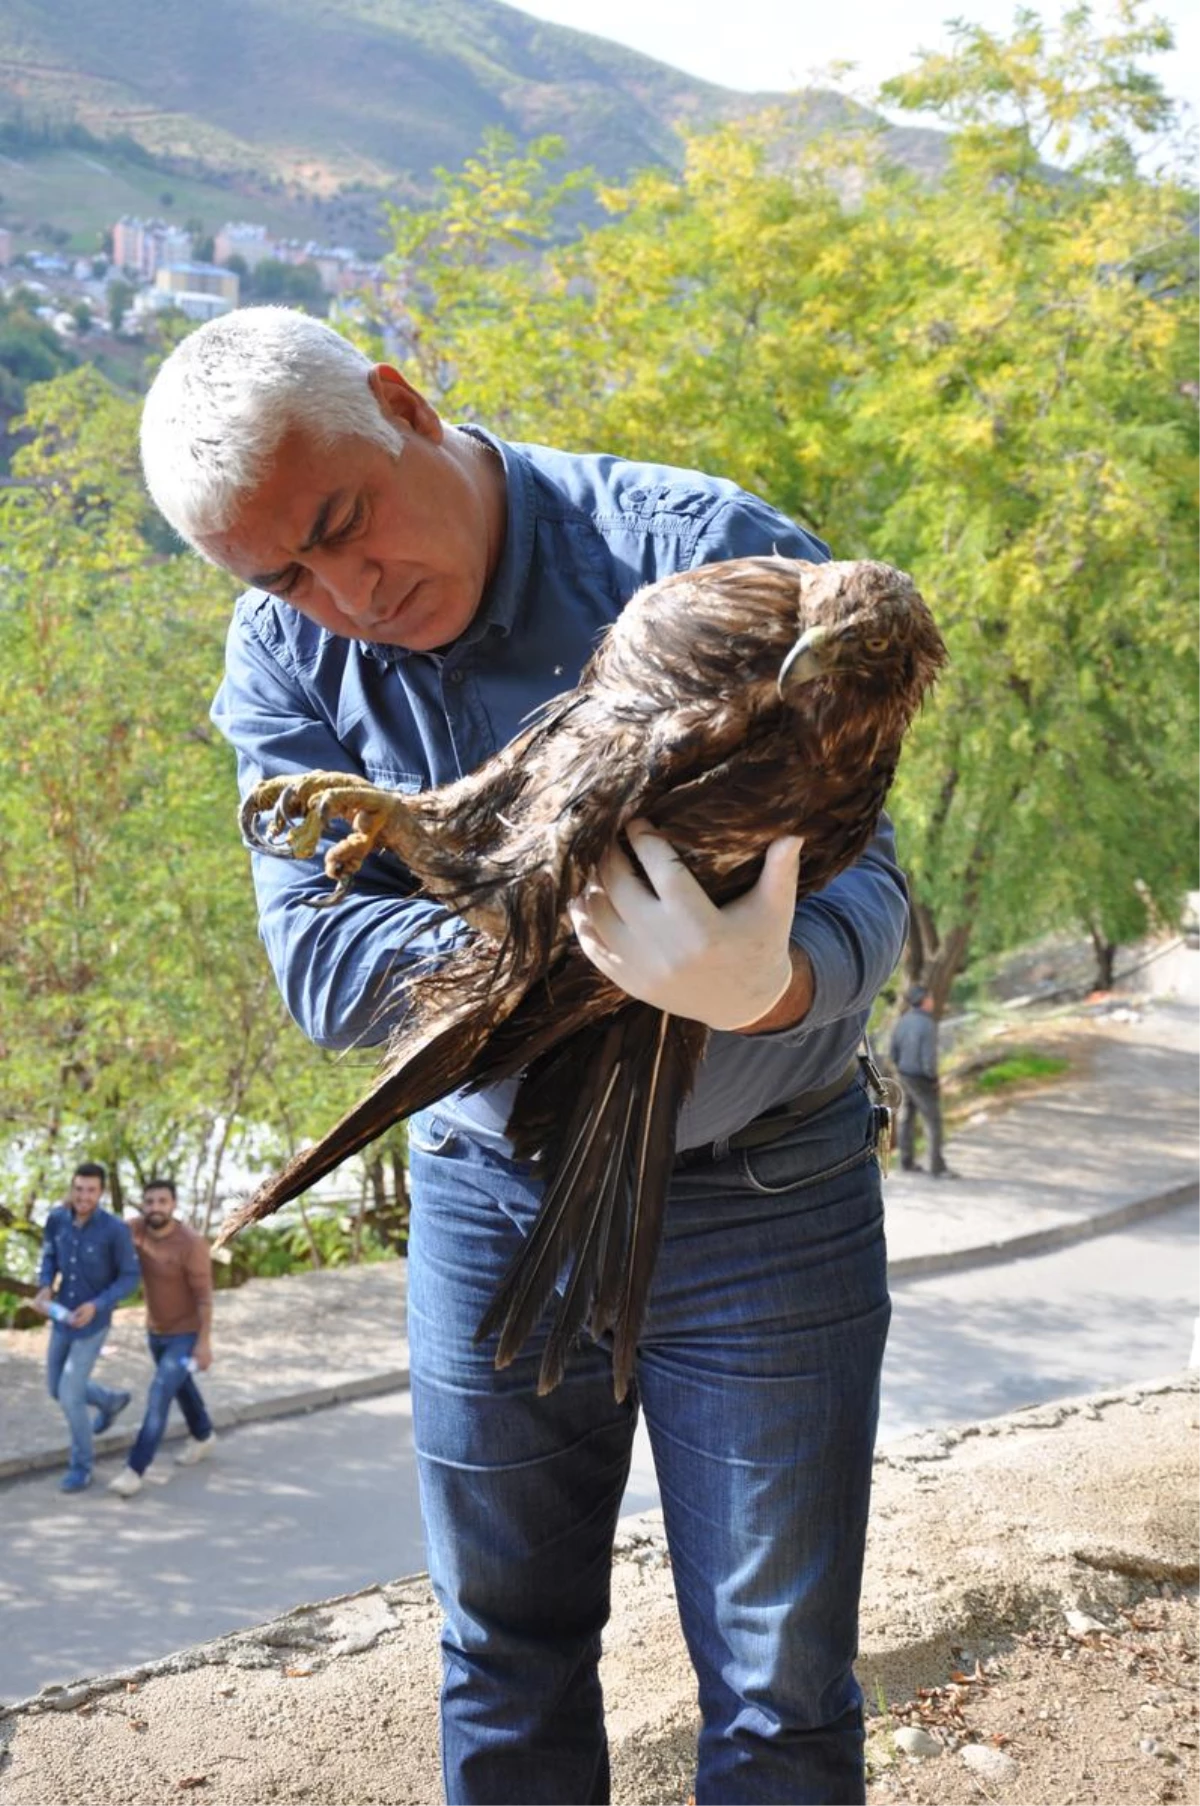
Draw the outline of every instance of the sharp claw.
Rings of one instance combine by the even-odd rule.
[[[277,832],[303,818],[303,811],[298,815],[294,810],[296,794],[295,786],[289,782],[281,791],[276,803],[275,814],[275,827]]]
[[[254,804],[254,794],[252,791],[242,802],[239,812],[239,827],[243,840],[255,847],[260,847],[260,842],[257,829],[257,823],[260,812]]]
[[[323,910],[331,908],[338,904],[349,893],[353,883],[353,876],[340,878],[331,893],[324,897],[303,899],[306,906],[315,910]]]
[[[277,816],[254,805],[253,793],[244,802],[239,813],[239,825],[243,841],[257,852],[281,859],[291,859],[295,857],[291,846],[282,838],[287,832],[286,823],[280,823]],[[268,822],[265,828],[259,825],[264,819]]]
[[[239,825],[243,840],[255,850],[279,857],[290,857],[289,851],[279,846],[274,838],[274,823],[265,830],[259,827],[260,820],[268,813],[255,806],[253,792],[243,803],[239,813]]]

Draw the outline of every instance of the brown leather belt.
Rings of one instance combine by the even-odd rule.
[[[676,1156],[676,1166],[686,1167],[721,1160],[729,1151],[739,1151],[766,1145],[782,1136],[799,1123],[813,1116],[848,1090],[859,1076],[860,1061],[857,1054],[835,1079],[824,1086],[798,1094],[753,1119],[724,1142],[719,1141],[684,1150]]]

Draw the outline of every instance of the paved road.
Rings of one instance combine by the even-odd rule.
[[[246,1426],[222,1438],[219,1458],[194,1470],[177,1470],[165,1452],[138,1498],[125,1504],[102,1491],[116,1463],[100,1467],[101,1488],[72,1500],[59,1496],[54,1475],[37,1475],[0,1485],[0,1616],[8,1632],[0,1643],[0,1700],[22,1697],[44,1685],[154,1657],[310,1601],[422,1568],[407,1394],[394,1394],[300,1417]],[[1064,1394],[1113,1387],[1175,1371],[1187,1362],[1197,1310],[1196,1221],[1189,1209],[1038,1259],[897,1285],[880,1429],[884,1440],[924,1427],[973,1420]],[[638,1511],[657,1499],[645,1440],[640,1436],[625,1508]]]
[[[893,1312],[882,1394],[880,1440],[888,1440],[922,1428],[984,1419],[1061,1396],[1114,1388],[1180,1370],[1188,1365],[1198,1308],[1197,1246],[1200,1236],[1194,1207],[1186,1206],[1132,1228],[1038,1257],[893,1285]]]

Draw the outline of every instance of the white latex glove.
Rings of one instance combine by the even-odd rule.
[[[767,1016],[789,988],[793,974],[789,937],[794,913],[801,842],[795,838],[779,839],[768,850],[760,879],[753,889],[723,908],[715,906],[667,841],[644,821],[628,823],[628,838],[653,888],[649,891],[622,850],[614,846],[569,911],[579,943],[586,956],[627,994],[669,1013],[724,1030],[741,1029]]]

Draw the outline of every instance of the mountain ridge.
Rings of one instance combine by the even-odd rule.
[[[716,87],[609,40],[535,19],[498,0],[207,0],[105,0],[102,16],[93,0],[7,0],[0,23],[0,116],[80,124],[101,140],[126,136],[160,159],[273,181],[319,195],[356,185],[387,188],[398,200],[428,195],[438,166],[457,167],[477,149],[486,130],[499,127],[522,141],[548,131],[563,136],[571,164],[591,164],[611,178],[651,164],[679,165],[683,153],[677,127],[713,125],[783,103],[802,130],[868,121],[869,111],[827,89],[756,95]],[[940,162],[938,132],[891,129],[887,137],[897,159],[930,168]]]

